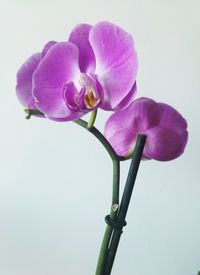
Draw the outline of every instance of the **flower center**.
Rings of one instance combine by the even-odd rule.
[[[65,84],[64,83],[63,90],[63,97],[65,101],[65,102],[70,109],[77,112],[77,111],[81,111],[85,112],[90,111],[98,107],[102,99],[102,93],[101,88],[96,79],[95,76],[90,76],[86,74],[82,73],[77,81],[75,82],[72,81]]]
[[[94,91],[90,90],[91,91],[87,91],[84,96],[84,102],[87,108],[87,109],[91,109],[95,107],[100,101],[100,99],[96,97],[96,95]]]

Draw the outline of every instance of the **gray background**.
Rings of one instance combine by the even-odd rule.
[[[142,163],[127,219],[128,223],[122,238],[112,275],[195,275],[200,268],[200,215],[199,148],[200,133],[199,128],[199,104],[200,100],[199,66],[200,56],[199,21],[200,1],[172,0],[165,1],[159,0],[103,0],[99,1],[91,0],[80,1],[76,0],[39,1],[27,0],[4,1],[0,0],[0,30],[1,40],[0,47],[1,123],[0,148],[0,274],[7,275],[88,275],[94,273],[99,248],[105,226],[103,218],[109,211],[111,191],[111,161],[101,145],[87,132],[73,123],[60,123],[39,119],[25,120],[22,106],[18,102],[15,95],[15,73],[23,61],[34,52],[40,51],[46,41],[53,39],[58,41],[67,39],[68,35],[75,24],[82,22],[95,23],[102,20],[110,20],[121,26],[134,36],[139,57],[138,96],[152,97],[158,101],[167,102],[179,110],[188,119],[190,136],[185,154],[177,160],[166,163],[147,161]],[[100,112],[97,122],[101,130],[107,116],[106,112]],[[122,185],[123,185],[130,162],[122,164]]]

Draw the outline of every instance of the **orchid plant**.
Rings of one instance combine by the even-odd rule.
[[[80,24],[73,29],[67,41],[63,42],[50,41],[43,48],[41,52],[32,55],[21,67],[17,73],[17,96],[26,109],[27,118],[33,116],[45,118],[60,122],[73,121],[86,129],[100,141],[111,157],[113,164],[113,188],[110,214],[106,216],[105,220],[107,224],[102,243],[95,275],[110,275],[122,231],[126,224],[125,219],[132,193],[137,173],[141,159],[164,161],[172,160],[180,156],[184,151],[188,139],[187,122],[174,108],[164,103],[158,103],[152,99],[143,97],[135,100],[136,90],[136,78],[138,67],[138,61],[134,43],[132,36],[121,28],[110,22],[100,22],[93,26],[86,24]],[[119,201],[120,169],[120,162],[132,158],[129,172],[121,201]],[[113,112],[106,122],[103,134],[94,126],[98,108]],[[82,117],[90,112],[91,116],[88,122],[84,121]]]

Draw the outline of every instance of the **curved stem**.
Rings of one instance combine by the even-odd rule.
[[[91,117],[91,124],[89,120],[89,123],[88,123],[82,119],[79,119],[72,121],[81,126],[93,134],[102,144],[109,154],[112,160],[115,159],[117,159],[121,161],[127,160],[127,158],[120,156],[118,156],[110,144],[107,140],[99,130],[93,126],[91,126],[94,121],[95,121],[97,112],[95,110]],[[23,110],[27,113],[27,119],[30,119],[32,115],[44,115],[43,113],[36,109],[27,109]]]
[[[114,159],[113,162],[113,181],[112,200],[112,204],[110,212],[110,217],[113,219],[117,216],[119,203],[119,193],[120,173],[120,162],[118,159]],[[113,230],[113,228],[111,226],[107,225],[106,228],[101,246],[98,260],[97,264],[96,271],[95,275],[103,275],[105,270],[106,262],[108,251],[108,249]]]
[[[81,119],[79,119],[74,121],[74,122],[83,127],[92,133],[103,145],[109,154],[113,162],[113,180],[112,199],[112,203],[110,213],[110,217],[113,219],[117,216],[119,203],[119,194],[120,172],[120,160],[124,160],[124,158],[119,157],[115,152],[111,145],[101,133],[100,131],[93,126],[90,128],[88,127],[88,123]],[[95,274],[98,275],[103,275],[104,273],[109,244],[112,235],[113,229],[111,226],[107,225],[106,228],[101,246]]]
[[[113,162],[113,182],[112,199],[112,203],[110,213],[110,218],[114,219],[117,215],[119,206],[119,193],[120,171],[120,161],[126,160],[126,158],[118,156],[114,150],[111,145],[99,130],[93,126],[96,118],[97,112],[98,111],[93,111],[90,119],[88,124],[85,120],[80,119],[74,120],[75,123],[81,126],[93,134],[102,144],[107,151],[111,158]],[[113,232],[113,228],[111,226],[107,225],[104,235],[101,247],[98,261],[96,271],[96,275],[104,275],[108,251],[108,249],[110,242],[111,237]],[[27,117],[28,119],[31,118],[31,115],[43,115],[39,110],[35,110],[27,109],[24,111],[28,114]]]
[[[88,123],[85,121],[81,119],[78,119],[73,121],[74,122],[77,124],[81,126],[93,134],[102,144],[109,154],[112,160],[118,159],[119,160],[124,160],[124,157],[122,157],[118,156],[110,144],[107,140],[99,130],[93,126],[92,127],[88,129]]]

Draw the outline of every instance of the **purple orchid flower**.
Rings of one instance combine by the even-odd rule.
[[[44,48],[42,52],[31,56],[19,70],[17,74],[17,94],[23,105],[27,108],[36,108],[42,112],[48,118],[59,121],[67,121],[79,118],[90,111],[100,108],[107,110],[119,110],[124,108],[132,102],[136,92],[136,77],[138,65],[136,53],[132,36],[119,27],[109,22],[100,22],[93,27],[87,24],[81,24],[75,27],[70,35],[68,42],[49,42]]]
[[[161,161],[167,161],[172,160],[180,156],[183,152],[187,142],[188,137],[187,126],[187,121],[172,107],[163,103],[159,103],[147,98],[140,98],[131,103],[126,109],[118,111],[110,116],[106,123],[104,134],[107,139],[113,147],[118,155],[123,156],[127,156],[133,152],[136,139],[138,134],[145,134],[147,137],[146,143],[143,154],[144,158],[149,159],[153,159]]]

